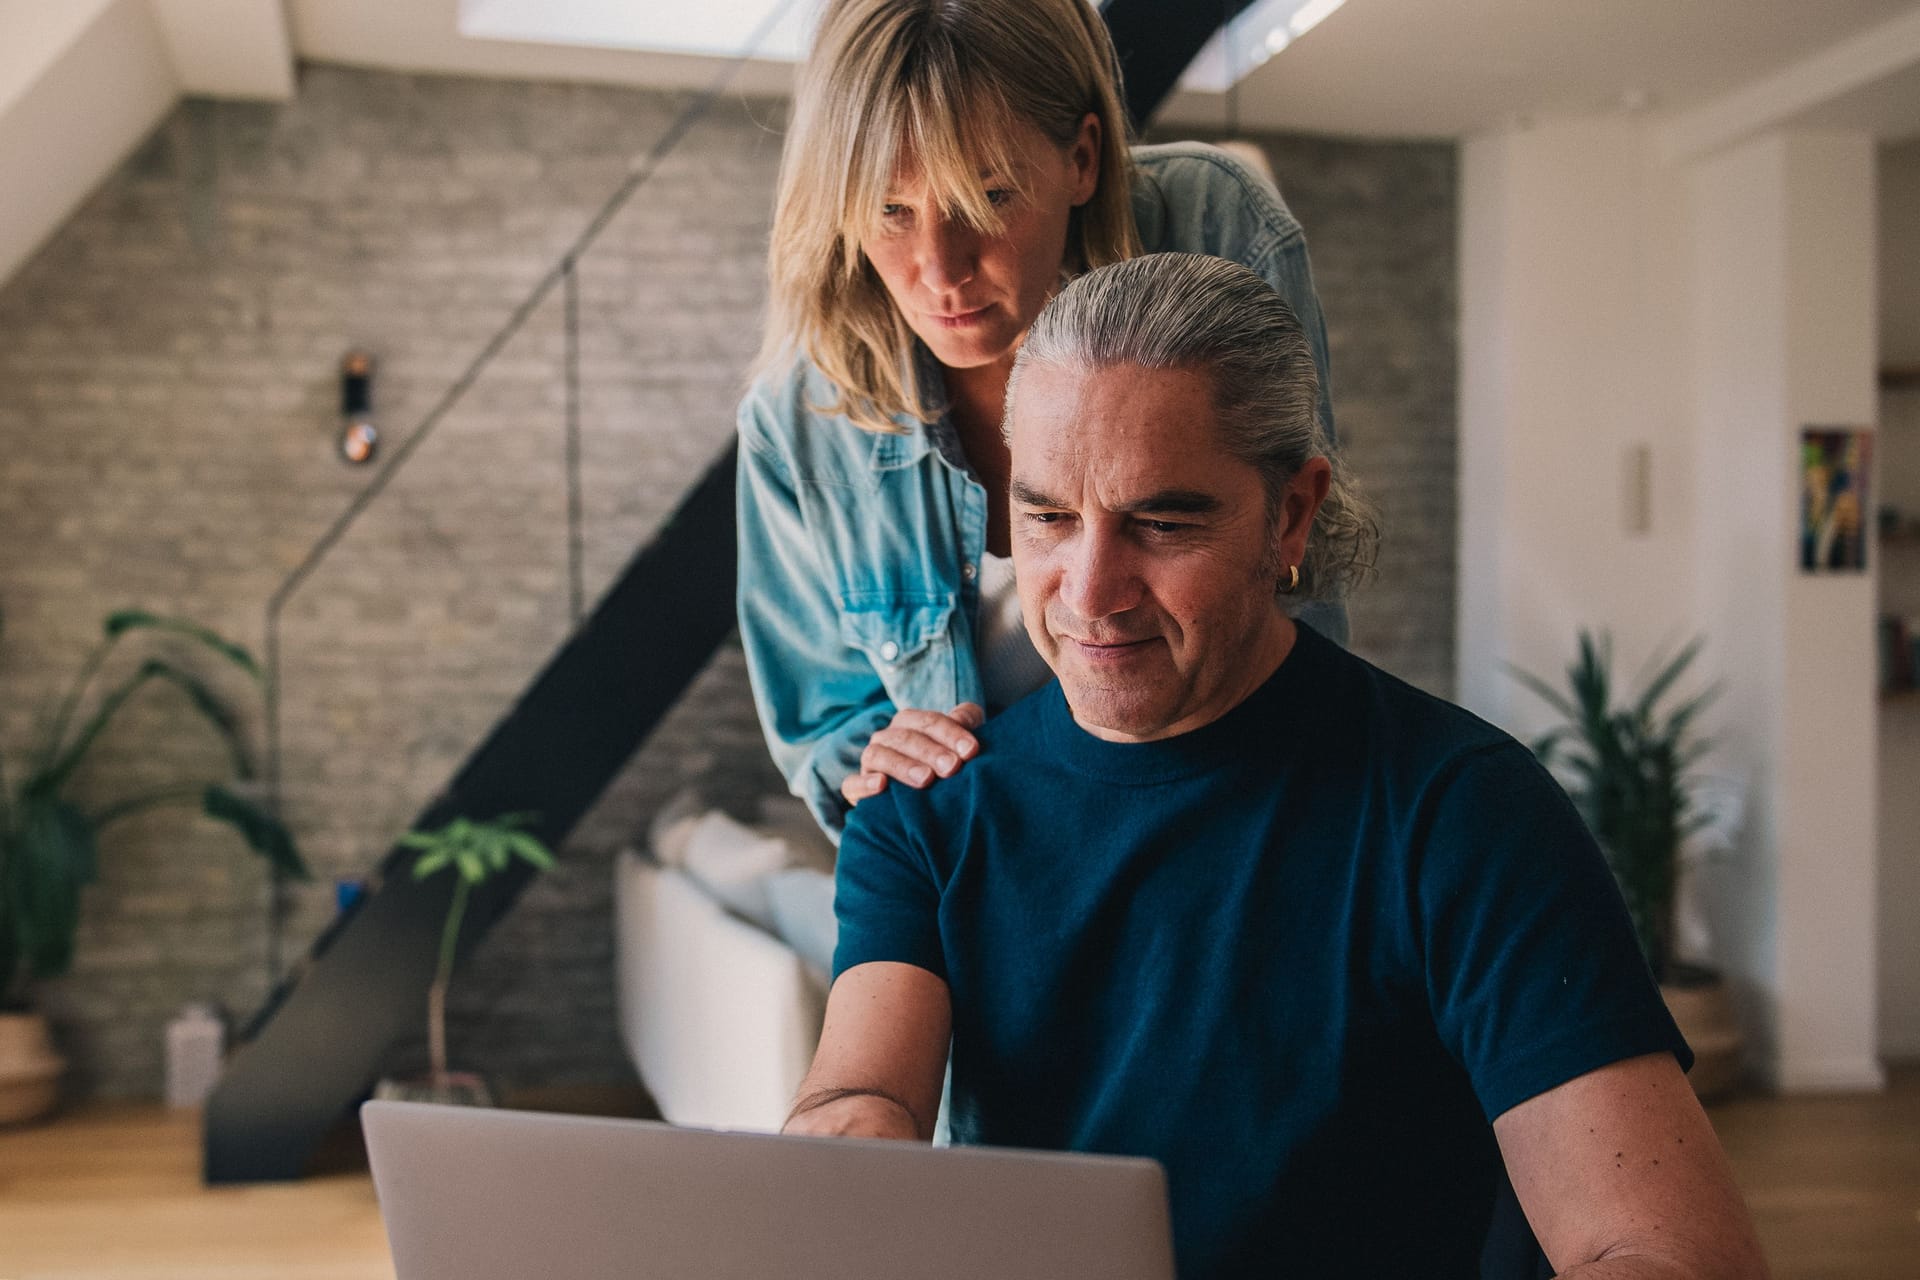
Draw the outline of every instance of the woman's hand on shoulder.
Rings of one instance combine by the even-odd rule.
[[[985,712],[978,704],[968,702],[957,705],[946,713],[917,709],[898,710],[890,724],[876,733],[862,751],[859,770],[846,778],[840,787],[843,796],[851,806],[882,791],[890,778],[916,788],[925,788],[937,777],[950,777],[980,750],[978,741],[972,732],[984,722]]]

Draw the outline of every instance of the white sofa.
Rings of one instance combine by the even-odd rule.
[[[683,804],[655,823],[651,852],[624,851],[615,859],[616,981],[621,1035],[637,1070],[668,1122],[696,1127],[777,1131],[816,1048],[824,1010],[832,932],[830,871],[818,865],[832,850],[821,837],[812,845],[789,824],[787,832],[746,827],[718,814],[688,815]],[[784,926],[808,956],[772,931]]]

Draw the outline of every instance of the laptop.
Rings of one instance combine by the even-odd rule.
[[[400,1280],[910,1280],[1174,1280],[1165,1173],[1148,1159],[696,1130],[649,1122],[375,1100],[360,1111],[375,1184]]]

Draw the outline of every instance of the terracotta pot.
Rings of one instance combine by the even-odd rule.
[[[0,1124],[14,1124],[36,1119],[50,1112],[58,1100],[60,1079],[66,1064],[54,1051],[45,1017],[33,1012],[0,1013]]]
[[[1703,1103],[1723,1095],[1740,1081],[1742,1038],[1728,985],[1717,973],[1693,968],[1661,986],[1661,992],[1669,1010],[1695,1055],[1695,1063],[1687,1078]]]

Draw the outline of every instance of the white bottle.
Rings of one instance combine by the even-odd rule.
[[[225,1025],[210,1005],[195,1003],[186,1005],[166,1027],[165,1099],[168,1107],[189,1108],[201,1106],[219,1079],[222,1067],[225,1033]]]

